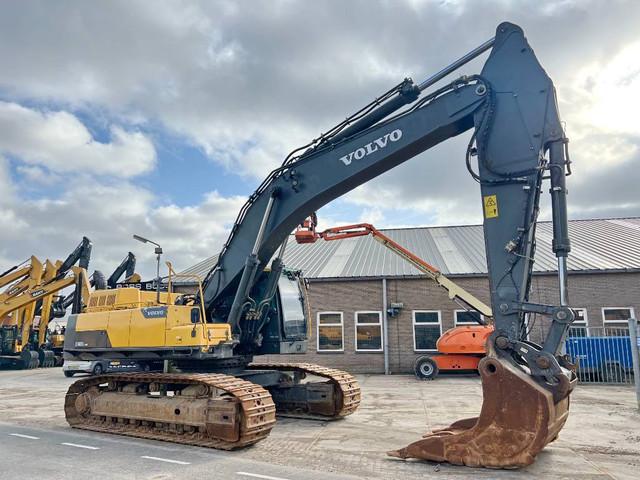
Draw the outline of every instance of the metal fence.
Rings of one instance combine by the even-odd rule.
[[[634,374],[632,348],[630,338],[629,327],[620,326],[591,327],[579,326],[572,326],[566,341],[566,352],[577,366],[578,379],[580,383],[594,383],[623,384],[634,385]]]

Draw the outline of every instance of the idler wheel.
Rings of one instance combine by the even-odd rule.
[[[89,412],[91,408],[91,396],[87,393],[81,393],[76,397],[75,402],[75,407],[77,412],[81,415],[85,414]]]

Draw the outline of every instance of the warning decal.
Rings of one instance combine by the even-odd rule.
[[[483,197],[484,209],[484,214],[486,219],[498,217],[498,206],[497,199],[496,195],[489,195]]]

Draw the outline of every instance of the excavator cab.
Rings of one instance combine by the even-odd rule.
[[[262,344],[256,354],[286,354],[305,353],[307,349],[308,327],[305,299],[305,285],[297,272],[286,271],[279,277],[277,293],[274,297],[269,320],[263,334]]]

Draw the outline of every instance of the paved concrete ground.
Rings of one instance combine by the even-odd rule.
[[[571,415],[558,440],[542,452],[533,466],[517,471],[474,469],[414,461],[402,461],[386,457],[385,452],[417,440],[426,430],[445,425],[457,419],[477,414],[481,403],[481,389],[478,377],[442,377],[432,382],[420,382],[409,376],[359,376],[363,392],[363,402],[358,412],[342,421],[321,422],[280,419],[269,438],[250,448],[237,452],[225,452],[74,430],[67,427],[62,409],[64,393],[73,379],[64,378],[59,368],[17,372],[0,372],[0,450],[6,460],[0,478],[83,479],[98,475],[102,478],[134,478],[160,480],[176,478],[264,479],[311,480],[323,478],[334,480],[361,478],[412,480],[425,478],[530,479],[537,478],[640,479],[640,417],[632,388],[611,386],[579,386],[572,396]]]

